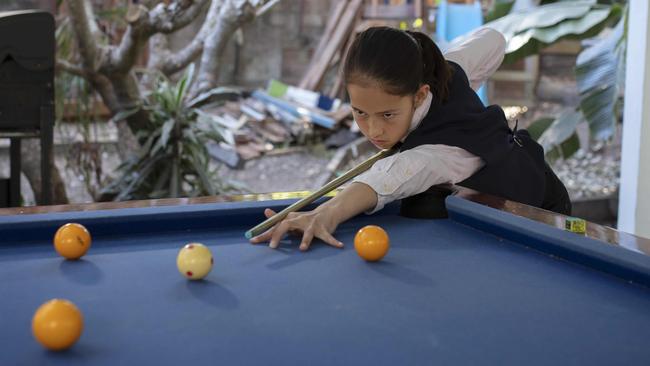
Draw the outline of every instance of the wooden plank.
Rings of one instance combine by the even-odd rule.
[[[313,69],[313,77],[307,85],[305,85],[305,89],[316,90],[320,84],[331,61],[337,51],[342,47],[346,37],[352,29],[352,26],[363,3],[361,0],[352,0],[347,7],[331,40],[327,45],[323,53]]]
[[[337,98],[341,92],[344,84],[342,68],[337,72],[335,80],[328,93],[325,93],[331,98]],[[341,58],[344,59],[346,53],[349,48],[356,37],[356,31],[352,31],[345,47],[341,51]]]
[[[348,4],[348,0],[340,0],[336,5],[329,18],[325,29],[313,54],[309,65],[299,84],[299,88],[304,88],[309,83],[312,76],[313,75],[312,70],[317,61],[320,57],[331,38],[332,33],[337,26],[344,11]]]

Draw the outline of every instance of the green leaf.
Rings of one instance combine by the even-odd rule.
[[[183,102],[186,91],[190,86],[193,80],[195,67],[194,63],[190,63],[182,79],[180,80],[176,97],[176,105],[180,106]]]
[[[543,117],[531,123],[526,129],[534,140],[538,140],[542,135],[545,130],[547,130],[550,125],[554,122],[555,118],[551,117]]]
[[[200,165],[200,156],[203,155],[194,149],[192,149],[192,158],[190,159],[193,166],[201,181],[203,189],[207,191],[209,195],[215,195],[216,192],[211,181],[206,173],[206,169]]]
[[[141,184],[146,180],[153,171],[156,164],[166,157],[163,155],[159,155],[145,160],[142,168],[139,169],[135,179],[123,190],[120,193],[116,198],[116,200],[124,200],[132,195],[134,190]]]
[[[142,108],[139,106],[134,108],[123,110],[122,110],[117,113],[111,118],[109,122],[111,122],[115,123],[124,120],[138,112]]]
[[[167,164],[165,164],[163,169],[156,181],[153,185],[153,190],[156,192],[161,192],[161,191],[166,193],[168,192],[164,189],[167,184],[169,181],[171,174],[171,165]]]
[[[569,3],[554,3],[533,8],[527,11],[512,13],[496,20],[485,24],[484,26],[500,31],[507,39],[511,39],[514,35],[532,28],[550,27],[568,19],[575,19],[580,18],[589,12],[595,1],[574,1]]]
[[[485,17],[485,22],[490,22],[500,18],[508,14],[512,8],[516,0],[498,0],[494,2],[492,7]]]
[[[554,148],[547,153],[546,154],[546,158],[551,161],[554,161],[560,159],[566,159],[570,157],[579,150],[580,144],[578,136],[574,133],[569,139],[564,142],[559,146]]]
[[[618,61],[613,49],[612,52],[600,55],[600,56],[588,62],[578,65],[575,70],[577,85],[579,93],[584,94],[590,93],[593,89],[600,88],[604,85],[613,85],[617,83],[617,70]]]
[[[558,136],[558,141],[550,141],[545,151],[546,158],[552,161],[561,158],[567,158],[574,154],[580,147],[580,142],[577,133],[574,131],[569,138],[563,141],[559,141],[567,133],[563,133]],[[533,139],[538,140],[544,133],[557,119],[550,117],[543,117],[531,123],[527,130]],[[561,118],[565,118],[566,114]],[[550,138],[548,135],[546,139]]]
[[[561,158],[567,158],[574,154],[580,147],[580,141],[577,134],[574,129],[574,131],[569,138],[563,141],[552,141],[548,143],[549,147],[545,151],[546,158],[552,161]],[[533,139],[538,140],[544,133],[557,119],[550,117],[543,117],[530,124],[527,130]],[[567,134],[564,133],[557,138],[560,139]],[[546,139],[551,138],[547,136]]]
[[[595,91],[582,99],[580,105],[585,117],[589,122],[591,134],[594,138],[602,140],[611,137],[615,131],[616,118],[614,112],[615,102],[618,90],[614,84]]]
[[[583,18],[566,20],[552,27],[540,28],[532,28],[527,30],[512,37],[508,42],[506,49],[506,55],[504,62],[509,63],[532,54],[538,53],[541,49],[551,44],[564,39],[580,39],[590,37],[596,34],[602,29],[609,18],[610,14],[610,10],[598,9],[587,13]]]
[[[578,89],[581,95],[580,107],[586,119],[589,123],[591,134],[595,139],[606,139],[614,135],[617,118],[616,108],[620,89],[624,83],[625,37],[625,31],[626,17],[624,16],[612,30],[609,34],[602,38],[597,40],[589,47],[584,50],[578,57],[575,70]]]
[[[169,140],[170,134],[174,127],[176,122],[176,120],[172,118],[166,121],[162,128],[161,138],[160,139],[162,147],[166,147]]]
[[[208,136],[213,140],[217,142],[226,141],[231,144],[234,144],[234,137],[228,138],[232,136],[232,132],[231,132],[226,129],[214,119],[212,115],[206,113],[201,111],[197,111],[198,118],[197,119],[196,128],[207,136]]]
[[[120,166],[121,177],[111,183],[110,188],[115,192],[120,192],[115,199],[154,198],[168,196],[172,197],[205,194],[215,194],[223,186],[210,167],[210,157],[204,145],[208,138],[223,140],[221,127],[211,118],[207,118],[198,110],[185,101],[188,89],[193,78],[193,70],[188,68],[178,83],[173,83],[160,74],[154,88],[146,94],[142,108],[149,116],[151,122],[146,129],[138,133],[139,141],[144,141],[139,155]],[[241,97],[239,92],[228,88],[216,88],[194,101],[197,106],[221,102],[228,99]],[[179,131],[178,136],[173,131]]]
[[[158,130],[148,136],[145,142],[142,146],[139,151],[139,154],[140,158],[144,158],[145,156],[149,155],[153,145],[156,140],[156,138],[160,135],[160,131]]]
[[[509,41],[506,48],[506,53],[511,53],[522,47],[522,46],[533,38],[543,43],[550,44],[556,41],[563,36],[572,35],[579,35],[584,33],[596,25],[604,21],[610,13],[609,9],[596,9],[587,13],[581,18],[565,20],[551,27],[533,27],[512,37]]]
[[[503,63],[510,63],[527,56],[537,53],[540,49],[563,39],[582,39],[596,35],[602,29],[613,19],[620,16],[620,6],[609,6],[597,4],[595,0],[590,1],[563,1],[540,6],[521,12],[511,13],[494,21],[486,23],[484,27],[492,28],[501,32],[507,40],[506,53]]]
[[[575,132],[578,124],[582,119],[581,112],[570,109],[565,111],[543,132],[538,141],[546,153],[570,138]]]
[[[570,138],[561,144],[561,147],[562,157],[566,159],[570,157],[580,149],[580,141],[578,136],[575,132]]]
[[[207,91],[199,95],[187,103],[187,108],[195,108],[203,106],[208,104],[219,103],[224,102],[230,100],[236,100],[240,98],[241,94],[238,90],[231,88],[222,87],[218,87]]]

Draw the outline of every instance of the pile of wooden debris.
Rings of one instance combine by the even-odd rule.
[[[233,168],[240,168],[245,161],[267,154],[275,154],[292,151],[297,147],[313,142],[324,142],[329,147],[340,147],[355,139],[358,135],[351,117],[351,107],[337,99],[333,99],[315,92],[294,87],[272,80],[266,90],[257,90],[246,95],[238,101],[232,101],[218,107],[204,110],[222,126],[224,142],[210,144],[208,148],[212,157]]]

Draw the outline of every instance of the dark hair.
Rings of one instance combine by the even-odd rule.
[[[430,37],[420,32],[403,31],[388,27],[372,27],[357,35],[348,51],[343,68],[343,76],[346,83],[359,83],[378,82],[385,91],[391,94],[402,96],[415,93],[424,84],[428,84],[434,97],[434,101],[443,102],[447,100],[449,92],[449,82],[451,78],[451,69],[444,58],[440,50]]]

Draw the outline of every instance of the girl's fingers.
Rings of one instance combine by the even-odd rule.
[[[343,248],[344,244],[335,238],[328,232],[326,230],[322,230],[322,231],[318,236],[319,238],[329,245],[330,245],[337,248]]]
[[[319,238],[329,245],[341,249],[344,245],[330,234],[329,232],[322,227],[318,229],[317,234],[311,225],[304,232],[301,226],[308,224],[298,219],[298,213],[290,213],[287,218],[262,234],[250,239],[250,242],[254,244],[269,241],[269,247],[275,249],[279,246],[280,242],[287,233],[298,233],[302,232],[302,240],[299,248],[302,252],[308,250],[315,236]],[[263,213],[268,219],[277,213],[270,208],[266,208]]]
[[[277,225],[273,231],[269,245],[270,248],[276,249],[279,245],[280,240],[282,239],[289,229],[289,224],[287,221],[283,221]]]
[[[255,244],[256,244],[267,241],[271,238],[274,228],[272,228],[257,236],[250,239],[250,243]]]
[[[249,241],[254,244],[255,244],[267,241],[272,237],[272,235],[274,228],[272,228],[257,236],[250,239]],[[272,217],[275,213],[276,212],[271,209],[267,208],[264,211],[264,215],[268,218]]]
[[[266,208],[264,211],[264,215],[268,218],[269,218],[275,215],[276,213],[275,211],[269,208]]]
[[[314,236],[314,232],[312,228],[309,228],[304,232],[303,237],[299,248],[300,248],[301,251],[305,251],[308,250]]]

